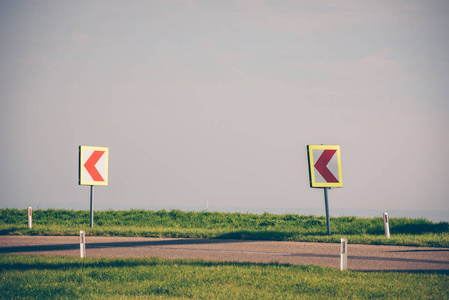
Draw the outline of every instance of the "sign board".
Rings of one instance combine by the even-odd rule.
[[[308,154],[310,185],[313,188],[336,187],[343,187],[341,165],[340,146],[336,145],[307,145]]]
[[[105,186],[108,185],[108,147],[83,146],[79,146],[79,185],[101,185]]]

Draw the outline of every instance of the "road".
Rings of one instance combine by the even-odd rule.
[[[340,244],[269,241],[210,239],[139,238],[127,237],[95,237],[87,236],[86,241],[86,257],[114,257],[118,258],[133,257],[159,257],[171,259],[201,259],[208,260],[264,263],[277,262],[283,264],[306,265],[310,264],[340,269]],[[449,248],[437,248],[367,245],[348,244],[347,248],[348,258],[348,269],[360,271],[449,271]],[[80,238],[76,236],[0,236],[0,253],[5,254],[9,253],[24,254],[80,256]]]

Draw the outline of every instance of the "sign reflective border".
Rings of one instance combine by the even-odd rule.
[[[83,146],[79,146],[79,185],[108,185],[108,147]]]
[[[310,186],[314,188],[333,187],[343,187],[341,164],[340,146],[336,145],[307,145],[308,154],[309,170],[310,182]]]

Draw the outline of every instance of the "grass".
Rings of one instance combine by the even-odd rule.
[[[275,264],[234,263],[224,262],[211,262],[199,260],[166,260],[158,258],[124,259],[60,257],[23,255],[0,255],[0,299],[27,298],[66,299],[145,298],[168,299],[178,298],[211,299],[345,299],[365,299],[369,298],[392,299],[449,299],[449,274],[444,272],[440,273],[420,273],[376,272],[364,273],[348,271],[342,272],[334,269],[314,266],[295,266]]]
[[[89,211],[63,210],[48,209],[44,210],[34,210],[33,215],[33,229],[27,229],[27,211],[15,209],[0,209],[0,235],[79,235],[79,230],[85,230],[87,235],[108,236],[174,237],[193,238],[222,238],[291,241],[324,242],[334,242],[339,243],[342,237],[347,238],[349,243],[356,244],[378,244],[441,247],[449,247],[449,222],[434,223],[425,219],[395,218],[390,218],[391,239],[386,239],[384,235],[383,218],[340,217],[331,219],[332,235],[327,235],[326,221],[324,217],[292,214],[277,215],[268,213],[261,214],[241,213],[195,212],[185,212],[177,210],[168,211],[164,210],[154,211],[147,210],[107,211],[96,211],[94,218],[94,229],[89,226],[90,218]]]

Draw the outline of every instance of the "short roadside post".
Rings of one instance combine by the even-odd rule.
[[[84,231],[80,231],[80,257],[83,258],[86,256],[86,252],[85,237],[85,233]]]
[[[328,190],[332,188],[343,187],[341,165],[340,145],[307,145],[309,171],[310,187],[313,188],[324,188],[325,207],[328,235],[331,235],[330,219],[328,197]]]
[[[388,218],[388,214],[389,213],[385,212],[383,214],[384,225],[385,229],[385,234],[386,238],[388,238],[389,240],[390,236],[389,223]]]
[[[30,207],[32,206],[28,207],[28,228],[31,229],[32,227],[32,207]]]
[[[347,240],[346,238],[342,238],[341,241],[341,248],[340,246],[341,257],[340,270],[347,270]]]

